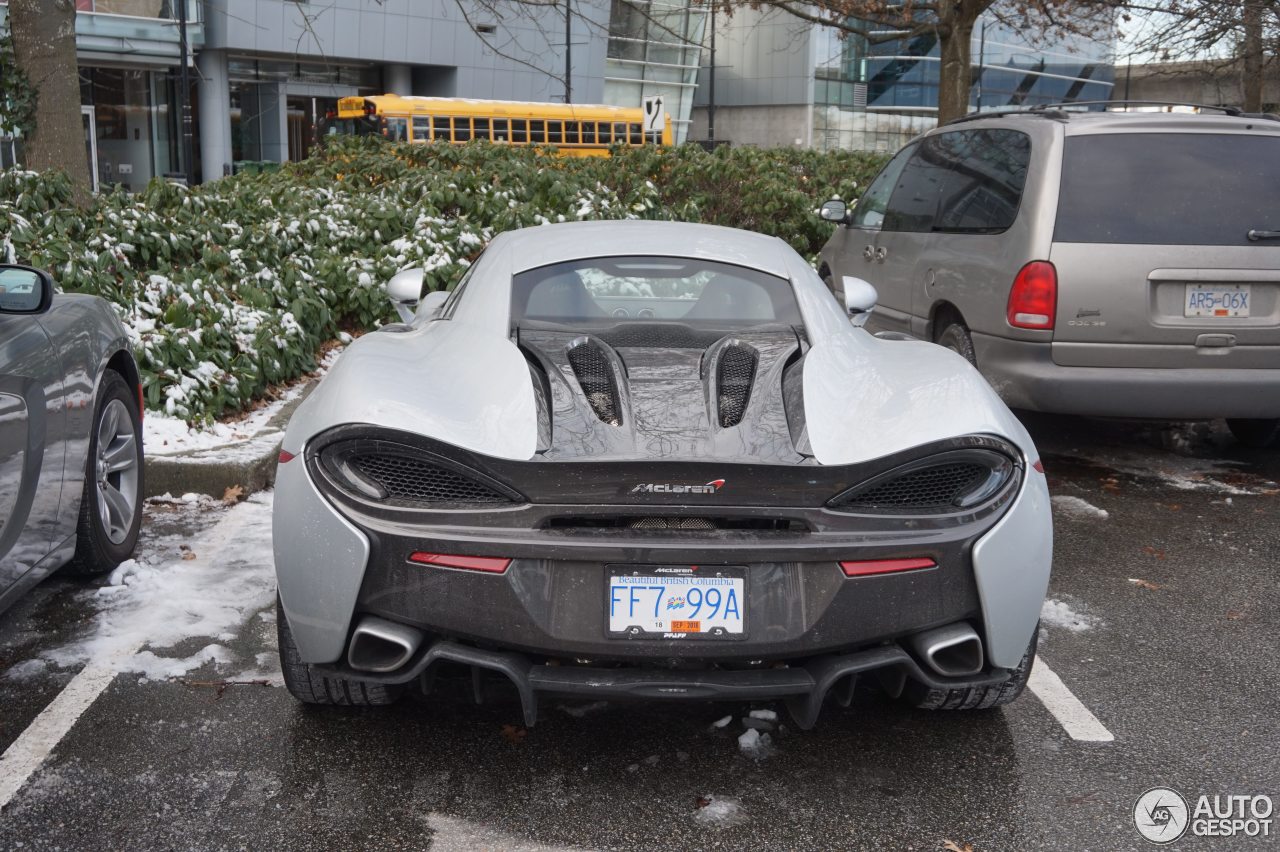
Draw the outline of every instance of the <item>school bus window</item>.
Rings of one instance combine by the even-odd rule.
[[[629,125],[629,138],[630,144],[635,145],[643,144],[643,136],[641,123],[633,123]]]
[[[538,145],[546,144],[545,122],[541,120],[531,120],[530,123],[529,135],[531,144]]]
[[[511,141],[515,144],[519,144],[523,145],[528,143],[528,122],[524,119],[513,119],[511,122]]]
[[[488,140],[490,139],[490,119],[487,117],[473,117],[473,138]]]
[[[430,119],[426,116],[413,117],[412,128],[414,141],[427,141],[431,138],[430,133]]]
[[[563,143],[562,126],[562,122],[558,121],[547,121],[548,133],[548,143],[557,145]]]
[[[509,120],[496,118],[492,122],[492,131],[494,141],[510,141]]]
[[[569,121],[564,123],[564,144],[580,144],[580,136],[579,123],[576,121]]]
[[[470,141],[471,137],[470,117],[453,116],[453,129],[454,127],[453,141],[458,142]]]
[[[451,139],[450,119],[446,116],[433,116],[432,121],[434,135],[433,139],[447,141]]]
[[[592,122],[584,122],[582,125],[582,144],[596,144],[596,125]]]
[[[625,143],[627,139],[627,125],[624,123],[613,123],[613,141],[616,143]]]
[[[390,141],[397,142],[402,142],[407,141],[408,135],[408,119],[401,117],[390,117],[386,119],[386,136]]]

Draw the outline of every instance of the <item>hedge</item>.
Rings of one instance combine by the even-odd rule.
[[[377,140],[351,140],[275,172],[231,177],[190,189],[154,180],[142,193],[108,192],[95,197],[89,210],[75,208],[66,176],[14,170],[0,171],[0,252],[6,260],[49,269],[64,290],[99,294],[114,303],[136,346],[148,407],[198,422],[244,407],[269,386],[312,370],[319,346],[344,332],[370,329],[391,316],[380,283],[404,267],[422,266],[432,289],[448,288],[495,234],[513,228],[580,219],[670,219],[722,224],[778,235],[807,257],[814,257],[832,228],[817,217],[816,208],[827,196],[853,197],[879,167],[882,158],[863,153],[719,148],[709,153],[696,146],[619,151],[611,158],[561,158],[545,150],[520,149],[483,143],[392,146]]]

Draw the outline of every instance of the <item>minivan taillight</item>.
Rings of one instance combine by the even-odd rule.
[[[1052,329],[1055,323],[1057,292],[1056,270],[1052,263],[1044,261],[1033,261],[1028,263],[1018,272],[1011,289],[1007,306],[1007,321],[1011,326],[1029,329]]]

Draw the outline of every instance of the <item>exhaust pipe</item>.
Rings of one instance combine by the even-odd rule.
[[[404,665],[418,651],[424,634],[418,629],[373,616],[365,616],[355,629],[348,653],[348,662],[352,669],[381,673],[394,671]]]
[[[982,672],[984,657],[981,639],[968,623],[958,622],[915,635],[910,639],[913,650],[938,674],[949,677],[971,676]]]

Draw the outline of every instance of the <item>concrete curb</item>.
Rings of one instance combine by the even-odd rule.
[[[204,494],[221,499],[227,488],[239,485],[243,496],[271,487],[274,482],[277,460],[286,425],[299,404],[310,394],[319,380],[313,378],[296,398],[287,403],[258,433],[248,439],[205,449],[170,454],[145,456],[144,483],[146,494],[152,496],[168,493],[174,496],[190,493]]]

